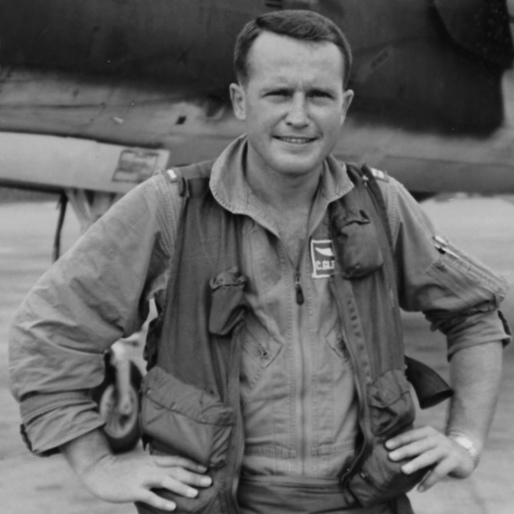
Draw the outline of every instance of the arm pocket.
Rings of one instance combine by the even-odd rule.
[[[143,382],[142,425],[144,436],[150,441],[151,447],[161,453],[186,457],[211,468],[217,468],[226,464],[227,452],[235,420],[233,409],[225,405],[213,396],[189,384],[184,383],[157,366],[149,371]]]
[[[435,243],[439,253],[436,260],[427,268],[427,274],[434,279],[442,286],[443,298],[446,302],[441,308],[448,310],[462,310],[472,308],[478,308],[477,310],[487,311],[497,307],[505,296],[507,287],[506,282],[483,264],[471,258],[446,241],[436,236]]]

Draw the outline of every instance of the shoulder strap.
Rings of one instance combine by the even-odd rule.
[[[208,188],[211,171],[214,163],[213,159],[192,165],[174,168],[168,172],[172,171],[179,182],[179,195],[186,198],[195,197],[206,193]]]
[[[388,220],[388,215],[385,201],[374,174],[365,162],[360,168],[361,172],[368,184],[368,190],[380,214],[380,218],[392,251],[394,247],[392,234]]]
[[[175,256],[169,263],[170,271],[162,305],[157,317],[153,320],[150,323],[143,355],[146,362],[147,372],[156,365],[157,357],[158,345],[164,323],[164,319],[173,290],[175,282],[177,265],[178,265],[177,253],[180,253],[181,241],[183,230],[184,216],[187,209],[187,205],[190,198],[199,197],[207,192],[211,170],[214,161],[205,161],[200,163],[184,166],[180,166],[158,171],[166,175],[171,182],[177,183],[179,194],[182,199],[179,217],[177,221],[178,225],[177,236],[178,245],[177,246]]]
[[[417,396],[421,408],[424,409],[431,407],[449,398],[453,395],[453,390],[440,375],[428,366],[410,357],[405,356],[406,370],[406,377],[413,386]],[[368,190],[380,212],[380,217],[392,251],[394,248],[393,239],[388,219],[388,214],[383,195],[378,184],[375,174],[365,163],[360,168],[362,173],[367,180]]]
[[[212,161],[189,167],[174,169],[179,185],[179,193],[184,199],[180,216],[174,257],[170,263],[170,273],[160,317],[153,329],[154,336],[147,350],[148,368],[157,365],[180,380],[206,391],[214,392],[222,399],[227,398],[229,372],[234,354],[231,343],[233,326],[239,322],[244,311],[244,296],[242,292],[246,283],[240,273],[241,217],[226,210],[215,200],[209,188],[209,180]]]

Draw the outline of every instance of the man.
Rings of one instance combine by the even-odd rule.
[[[404,493],[422,479],[420,489],[428,489],[445,476],[468,477],[476,466],[493,414],[500,378],[502,342],[509,340],[496,309],[506,290],[502,281],[438,237],[415,202],[397,182],[384,176],[380,183],[389,219],[385,224],[367,191],[370,180],[330,156],[354,93],[346,88],[352,56],[340,29],[322,16],[304,11],[282,11],[262,16],[245,26],[236,43],[235,62],[238,81],[230,89],[235,115],[245,123],[246,136],[235,141],[213,164],[194,166],[182,175],[179,169],[155,176],[122,199],[39,282],[21,307],[11,334],[11,388],[20,401],[24,427],[35,453],[45,454],[59,447],[84,483],[97,497],[114,502],[138,502],[139,512],[181,511],[192,512],[323,512],[376,513],[412,512]],[[153,455],[112,456],[103,438],[94,407],[83,392],[101,380],[101,353],[120,337],[140,328],[153,296],[161,312],[146,352],[151,366],[144,385],[143,424]],[[446,435],[430,427],[412,428],[413,405],[403,372],[403,350],[398,323],[398,300],[404,309],[421,311],[447,335],[454,393]],[[387,235],[391,231],[392,255]]]

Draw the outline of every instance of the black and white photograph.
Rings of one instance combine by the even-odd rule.
[[[0,513],[11,514],[511,514],[514,508],[514,351],[514,0],[0,0]]]

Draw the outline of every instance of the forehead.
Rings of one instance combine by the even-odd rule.
[[[300,40],[268,32],[263,32],[255,40],[249,52],[247,61],[249,80],[283,79],[314,78],[322,79],[327,78],[343,81],[343,57],[338,47],[330,42],[313,42]]]

